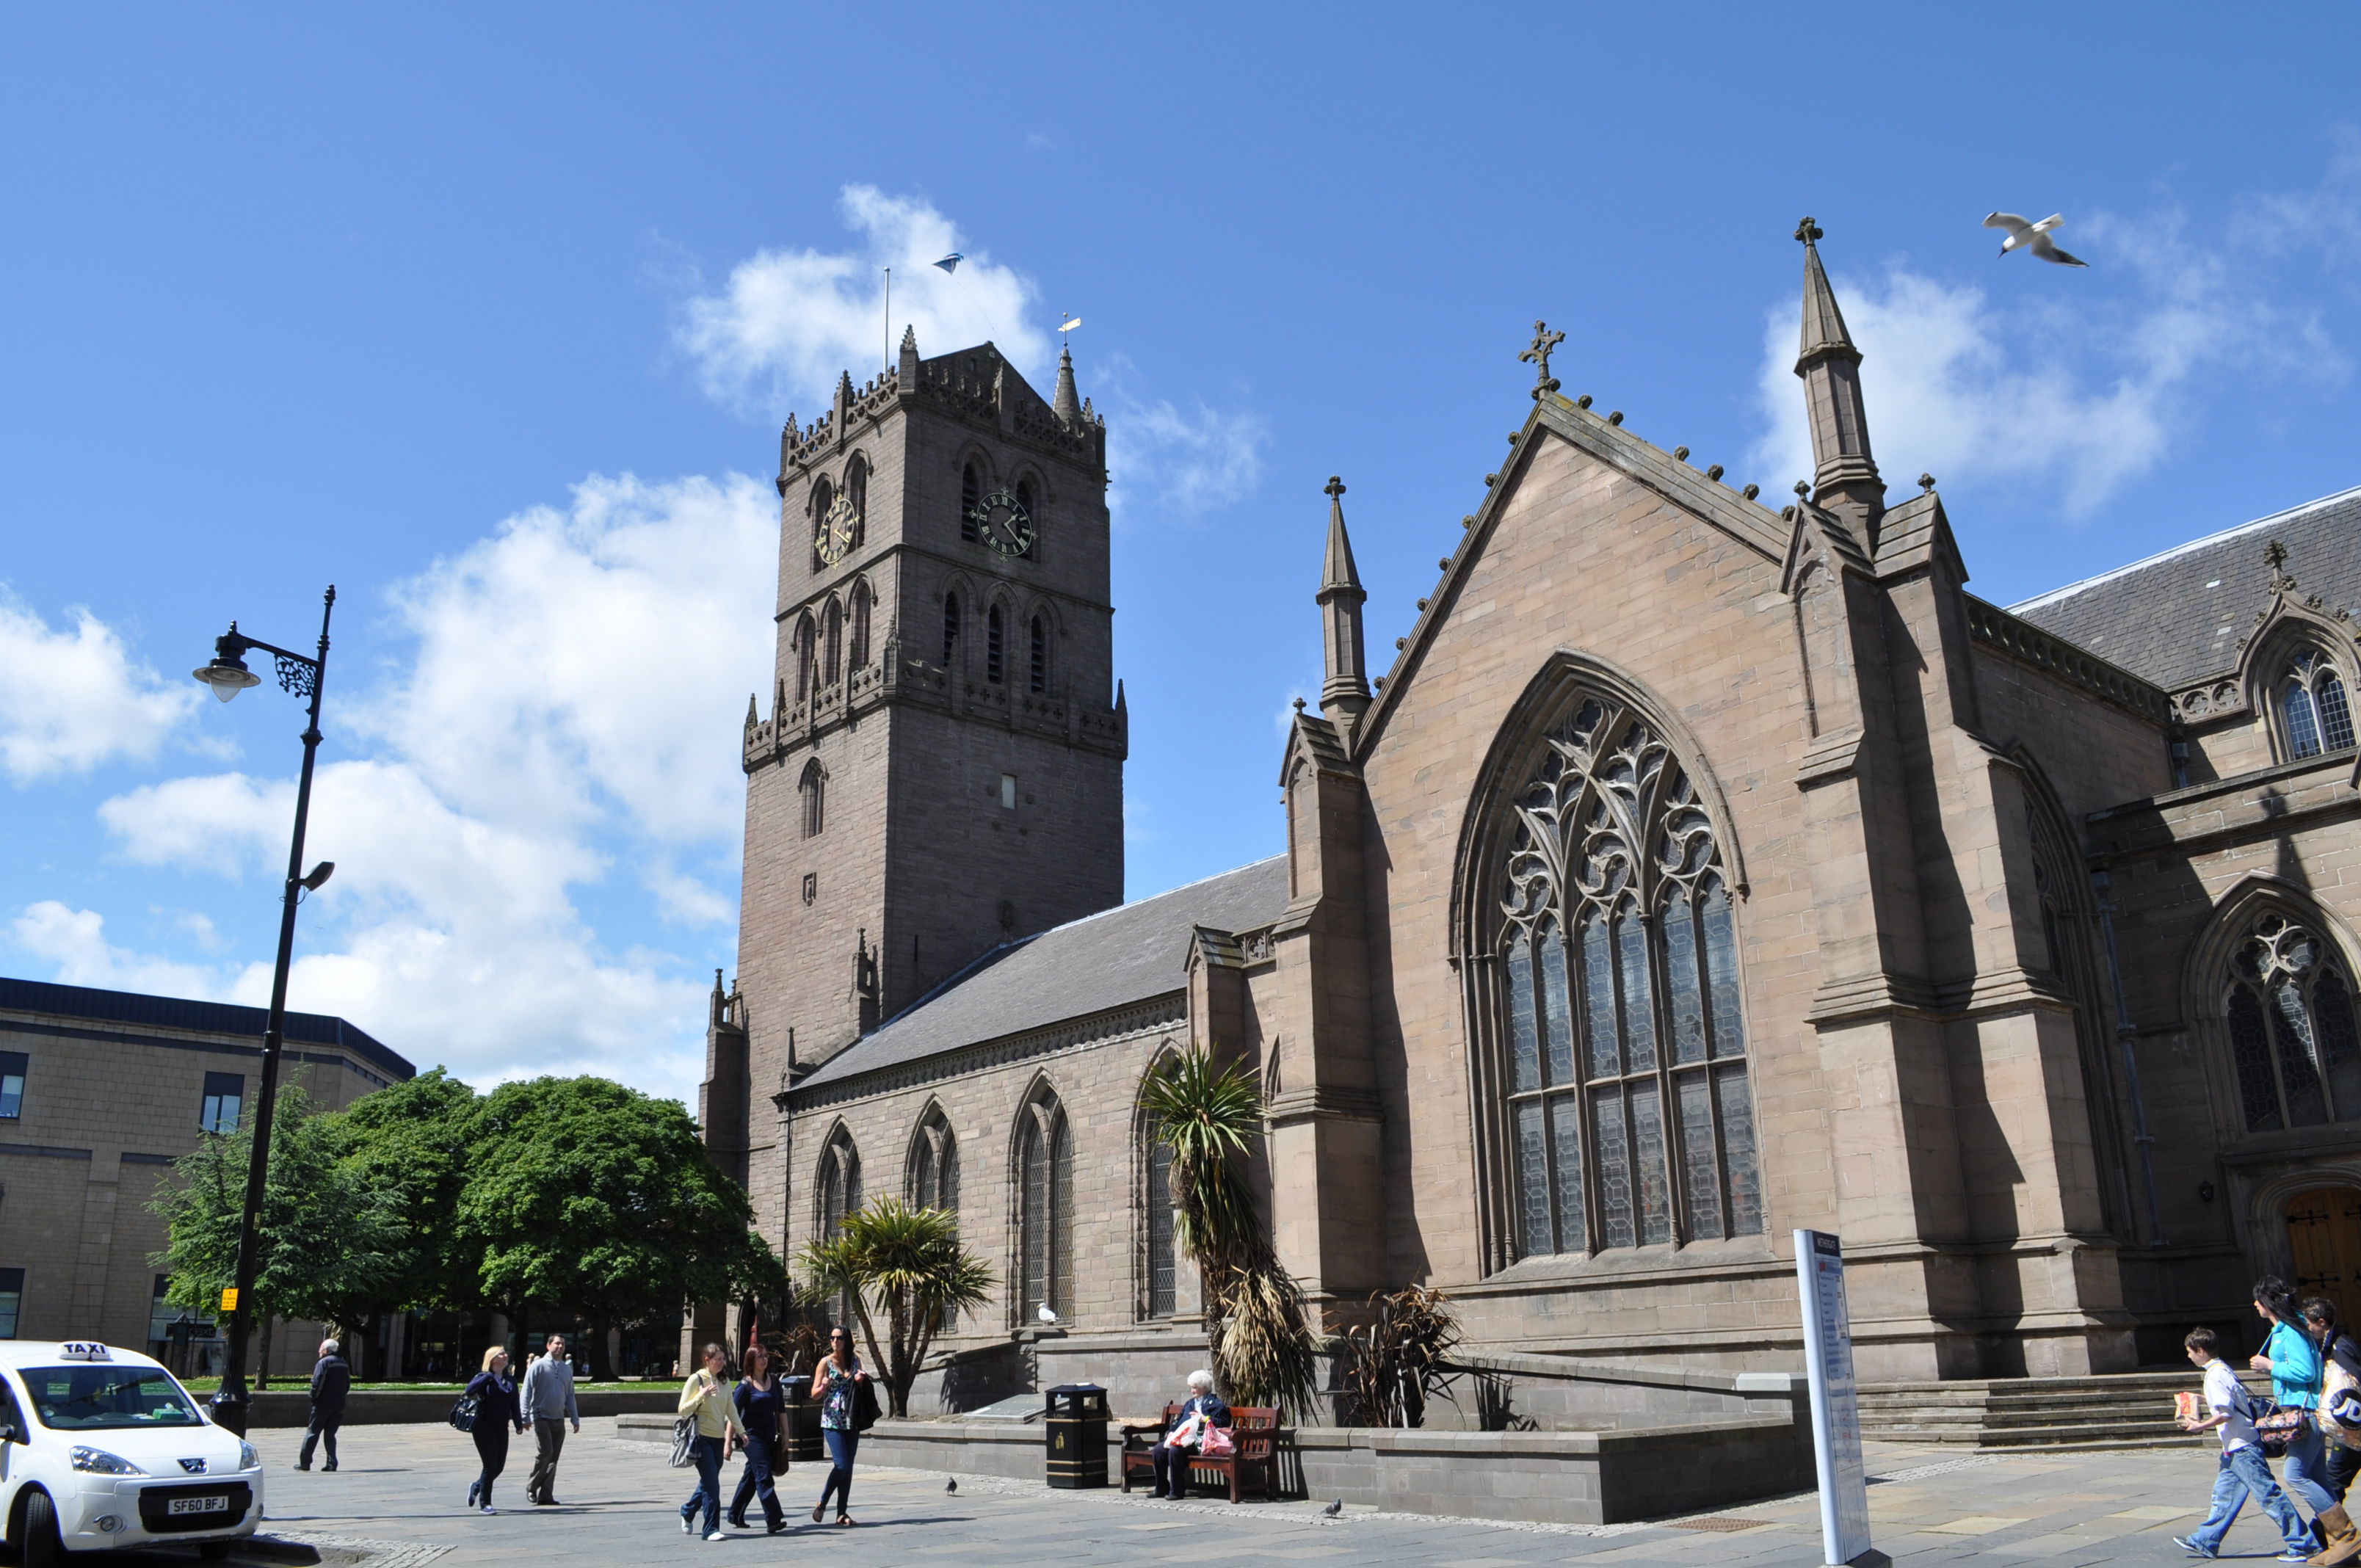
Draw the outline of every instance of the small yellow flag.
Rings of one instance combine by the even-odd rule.
[[[222,1288],[220,1299],[220,1310],[224,1312],[235,1312],[237,1309],[239,1292],[236,1287]]]

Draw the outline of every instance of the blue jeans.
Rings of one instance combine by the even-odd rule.
[[[771,1459],[773,1444],[765,1438],[752,1437],[743,1449],[743,1467],[730,1510],[730,1520],[742,1528],[750,1502],[759,1496],[766,1521],[774,1527],[782,1520],[781,1508],[776,1497]]]
[[[860,1434],[855,1431],[824,1427],[822,1433],[831,1463],[831,1468],[816,1510],[825,1510],[832,1495],[836,1498],[838,1514],[842,1515],[849,1509],[850,1488]]]
[[[2275,1526],[2280,1530],[2286,1548],[2309,1553],[2312,1548],[2312,1535],[2273,1478],[2258,1450],[2250,1444],[2221,1457],[2208,1516],[2186,1539],[2210,1552],[2216,1552],[2248,1496],[2252,1496]]]
[[[692,1519],[701,1507],[703,1514],[703,1533],[709,1535],[719,1530],[720,1508],[720,1472],[723,1461],[723,1440],[700,1434],[693,1440],[691,1452],[699,1480],[698,1486],[680,1510],[683,1520]]]
[[[2283,1486],[2315,1515],[2337,1502],[2328,1484],[2324,1436],[2312,1422],[2313,1411],[2305,1409],[2306,1422],[2290,1441],[2283,1473]]]

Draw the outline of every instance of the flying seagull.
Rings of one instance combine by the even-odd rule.
[[[957,266],[964,258],[961,253],[953,252],[931,264],[943,270],[948,274],[954,273]]]
[[[1060,1315],[1045,1302],[1038,1303],[1037,1313],[1037,1319],[1045,1325],[1054,1325],[1060,1321]]]
[[[2010,231],[1999,253],[2002,257],[2020,247],[2027,247],[2037,257],[2052,263],[2078,267],[2088,267],[2087,263],[2056,246],[2049,237],[2049,232],[2062,225],[2062,214],[2054,214],[2037,222],[2031,222],[2017,214],[1995,212],[1983,219],[1982,227]]]

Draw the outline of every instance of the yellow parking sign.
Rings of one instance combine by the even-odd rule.
[[[223,1288],[220,1297],[220,1310],[224,1312],[235,1312],[237,1309],[239,1292],[236,1287]]]

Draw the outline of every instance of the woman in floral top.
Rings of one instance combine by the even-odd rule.
[[[811,1377],[810,1391],[821,1403],[820,1424],[832,1465],[821,1497],[811,1516],[815,1523],[820,1522],[832,1495],[837,1501],[837,1523],[842,1527],[854,1524],[848,1512],[851,1480],[860,1434],[855,1423],[856,1386],[869,1378],[853,1351],[851,1332],[840,1327],[831,1331],[829,1354],[818,1362]]]

